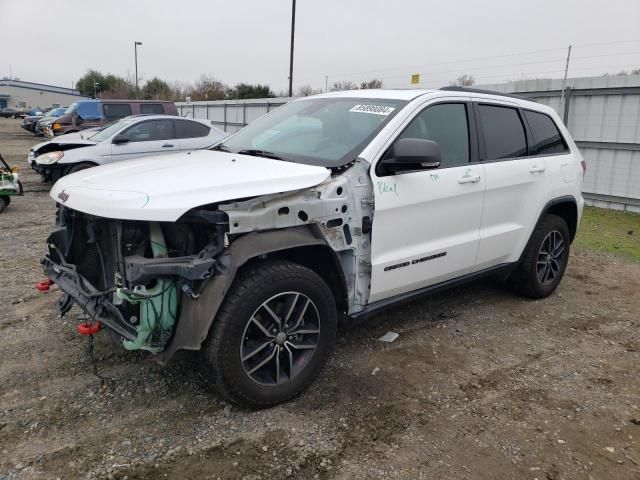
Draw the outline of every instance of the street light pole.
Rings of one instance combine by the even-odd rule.
[[[136,41],[134,43],[134,47],[135,67],[135,75],[136,95],[136,99],[139,99],[138,77],[137,52],[137,46],[142,46],[142,42]]]
[[[292,0],[292,12],[291,31],[290,54],[289,82],[289,97],[293,97],[293,92],[292,87],[293,83],[293,69],[294,47],[295,24],[296,0]]]

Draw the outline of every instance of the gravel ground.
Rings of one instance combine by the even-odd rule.
[[[5,281],[0,289],[0,479],[84,478],[173,479],[191,478],[232,479],[433,479],[623,479],[640,478],[640,377],[638,371],[640,356],[640,263],[575,248],[564,280],[557,292],[543,301],[529,301],[513,296],[502,286],[484,280],[386,312],[357,327],[339,332],[339,341],[329,365],[312,387],[295,400],[267,411],[249,412],[228,404],[209,391],[198,372],[198,355],[182,353],[166,368],[156,367],[139,354],[127,352],[98,334],[95,344],[100,379],[95,375],[86,353],[87,340],[74,333],[79,313],[75,309],[63,320],[54,313],[58,293],[38,294],[33,285],[43,278],[39,262],[55,210],[46,185],[26,167],[26,150],[39,140],[18,128],[19,121],[0,119],[0,153],[21,167],[26,194],[0,215],[0,262]],[[390,329],[401,334],[395,342],[385,345],[376,339]]]

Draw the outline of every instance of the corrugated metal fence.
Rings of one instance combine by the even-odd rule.
[[[567,126],[587,163],[583,195],[589,204],[610,208],[623,209],[640,212],[640,75],[575,78],[568,80],[564,101],[561,105],[562,80],[529,80],[478,87],[518,94],[550,106],[558,112]]]
[[[530,80],[483,86],[479,87],[505,92],[516,93],[552,107],[559,112],[587,162],[587,173],[585,177],[584,196],[588,203],[599,206],[640,212],[640,76],[612,76],[568,79],[564,103],[561,105],[562,80]],[[230,133],[235,131],[273,109],[288,102],[290,98],[274,98],[270,99],[182,103],[177,104],[180,114],[184,116],[209,119],[218,127]]]
[[[254,120],[291,100],[287,97],[244,100],[231,100],[182,103],[184,102],[175,103],[181,116],[202,119],[209,119],[217,127],[229,133],[233,133]]]

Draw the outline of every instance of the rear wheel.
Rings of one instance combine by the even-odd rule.
[[[4,196],[0,197],[0,213],[2,213],[6,207],[10,202],[9,197],[7,196]]]
[[[284,261],[269,261],[255,264],[243,272],[230,290],[216,318],[203,352],[206,360],[208,377],[219,393],[229,400],[244,406],[255,408],[269,407],[288,400],[300,393],[315,379],[326,362],[334,343],[337,325],[337,313],[335,301],[328,286],[316,273],[302,266]]]
[[[563,277],[568,261],[570,249],[570,237],[567,223],[561,217],[554,215],[546,215],[533,232],[519,265],[511,278],[518,293],[530,298],[544,298],[554,292]]]

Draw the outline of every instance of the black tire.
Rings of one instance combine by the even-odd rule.
[[[67,168],[65,172],[65,175],[67,175],[86,169],[96,166],[94,164],[83,162],[85,163],[81,163],[75,164]]]
[[[223,397],[239,405],[251,408],[265,408],[287,401],[300,393],[310,385],[324,366],[334,345],[337,326],[337,312],[335,300],[329,288],[320,276],[308,268],[286,261],[275,260],[256,263],[245,268],[236,279],[217,315],[202,352],[205,360],[205,373],[209,381]],[[317,317],[318,333],[312,336],[311,343],[315,342],[314,350],[298,350],[292,343],[306,343],[306,334],[289,338],[289,344],[280,337],[284,332],[270,340],[260,332],[267,330],[275,335],[276,325],[272,317],[265,313],[264,305],[273,306],[279,299],[297,292],[300,296],[293,298],[289,304],[291,313],[288,317],[303,318],[303,324],[297,323],[293,330],[303,325],[311,325]],[[262,335],[265,348],[255,360],[257,365],[271,355],[274,363],[269,360],[266,365],[254,375],[247,371],[248,357],[247,352],[254,350],[257,343],[248,348],[246,343],[254,341],[250,338],[250,330]],[[278,310],[276,305],[275,316],[285,323],[287,315],[277,313],[287,310],[288,306]],[[257,318],[264,329],[257,329],[251,318]],[[274,370],[279,373],[273,382]],[[266,375],[258,381],[255,376]],[[313,318],[308,322],[309,314]]]
[[[11,202],[11,196],[5,196],[1,197],[4,203],[4,205],[5,207],[9,205]]]
[[[10,197],[6,197],[2,196],[4,197],[0,197],[0,213],[2,213],[8,204],[9,202],[6,200]]]
[[[558,286],[565,272],[570,252],[570,235],[566,221],[558,216],[550,214],[544,217],[536,227],[526,247],[516,271],[511,275],[510,279],[517,293],[529,298],[535,299],[544,298],[552,294]]]

